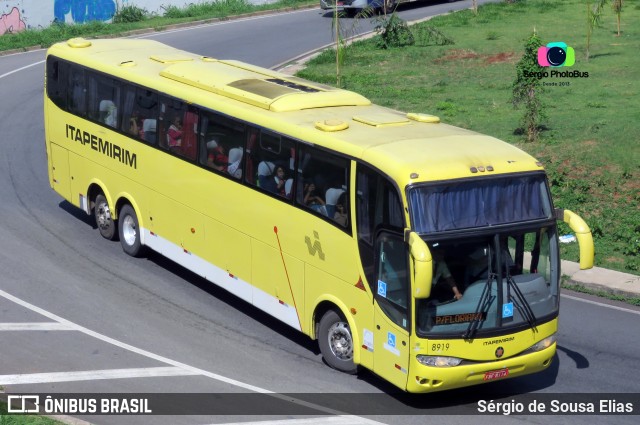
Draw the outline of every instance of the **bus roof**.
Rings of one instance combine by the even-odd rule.
[[[494,138],[438,122],[439,118],[424,114],[408,114],[373,104],[361,95],[236,61],[220,60],[182,51],[155,41],[122,39],[98,40],[73,39],[51,46],[49,53],[151,88],[185,100],[292,136],[305,141],[336,150],[355,158],[360,158],[393,177],[401,188],[411,183],[538,170],[543,168],[533,157],[513,146]]]

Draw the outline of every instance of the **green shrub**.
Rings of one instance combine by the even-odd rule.
[[[414,37],[406,22],[399,17],[395,11],[391,15],[381,16],[376,19],[376,25],[374,30],[378,35],[376,42],[377,46],[382,49],[387,49],[397,47],[402,47],[412,45],[415,43]]]
[[[146,18],[147,14],[146,9],[140,8],[134,5],[129,5],[121,8],[117,11],[113,18],[113,23],[125,23],[138,22],[142,21]]]

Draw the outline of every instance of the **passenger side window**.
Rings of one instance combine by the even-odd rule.
[[[301,146],[299,153],[299,159],[297,173],[296,202],[300,205],[318,214],[329,218],[342,227],[348,227],[350,221],[349,194],[348,186],[349,180],[349,160],[313,147]]]
[[[259,141],[256,143],[249,140],[247,149],[249,150],[250,160],[253,166],[253,172],[256,178],[247,178],[247,181],[269,192],[284,198],[291,199],[293,195],[294,172],[295,160],[295,142],[279,135],[266,130],[261,130],[259,136]],[[248,136],[251,137],[252,131],[251,129]]]
[[[68,76],[69,80],[68,107],[69,112],[85,118],[87,115],[86,92],[84,76],[84,71],[82,68],[70,66],[70,71]]]
[[[54,104],[64,110],[67,110],[67,97],[69,73],[69,64],[54,57],[50,56],[47,61],[47,90],[48,96]]]
[[[200,157],[199,162],[209,168],[229,175],[237,179],[241,179],[243,174],[243,158],[245,134],[245,127],[243,123],[228,118],[221,115],[210,112],[204,112],[202,115],[202,120],[200,132]]]
[[[118,82],[112,79],[93,72],[87,72],[88,102],[88,118],[113,128],[118,128],[118,109],[120,102],[120,87]]]
[[[193,160],[197,158],[198,111],[194,108],[179,100],[166,97],[160,97],[160,113],[156,129],[159,140],[159,145],[163,148],[177,155]]]
[[[123,105],[123,114],[121,126],[121,130],[129,135],[152,145],[157,143],[158,100],[157,94],[153,91],[129,85],[125,88],[123,96],[124,100]]]

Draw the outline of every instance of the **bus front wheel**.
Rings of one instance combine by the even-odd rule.
[[[113,219],[109,205],[104,195],[100,194],[96,196],[94,210],[95,221],[101,236],[109,240],[115,240],[117,236],[116,225],[115,221]]]
[[[136,257],[141,256],[143,249],[141,242],[139,225],[136,213],[130,205],[126,204],[120,210],[118,223],[119,237],[123,250],[129,255]]]
[[[319,326],[318,339],[321,352],[326,363],[333,368],[349,374],[354,374],[358,371],[353,359],[353,339],[348,322],[339,314],[333,310],[329,310],[323,316],[320,321]]]

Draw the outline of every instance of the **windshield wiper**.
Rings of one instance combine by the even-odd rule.
[[[484,287],[474,314],[474,317],[470,323],[466,331],[463,335],[463,339],[470,339],[475,333],[478,328],[480,322],[485,318],[490,306],[496,296],[491,296],[491,290],[492,282],[496,279],[496,275],[492,273],[489,273],[487,281]]]
[[[527,321],[532,329],[536,331],[536,317],[530,305],[513,279],[509,271],[509,266],[505,263],[507,287],[507,299],[514,303],[515,307],[519,310],[521,314]],[[510,289],[513,289],[514,295],[512,298]]]

